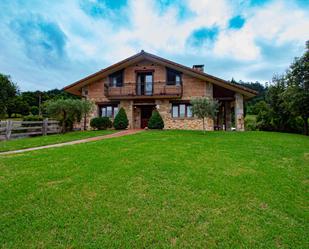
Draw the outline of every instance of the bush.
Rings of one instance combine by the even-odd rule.
[[[129,124],[128,120],[125,110],[122,108],[121,107],[117,114],[114,120],[114,125],[115,129],[119,130],[124,129],[126,129],[128,126],[128,122]]]
[[[44,118],[42,116],[36,115],[27,115],[29,116],[24,116],[23,119],[23,121],[42,121]]]
[[[151,129],[162,129],[164,128],[164,124],[163,120],[161,116],[157,110],[154,110],[152,113],[152,115],[148,122],[148,128]]]
[[[98,117],[91,119],[90,124],[90,125],[93,129],[104,130],[108,128],[111,128],[112,127],[112,123],[110,119],[107,117]]]
[[[256,120],[256,116],[254,115],[247,115],[245,118],[245,130],[250,131],[257,131],[258,129]]]
[[[30,113],[33,115],[38,115],[39,113],[39,108],[36,106],[32,106],[30,109]]]

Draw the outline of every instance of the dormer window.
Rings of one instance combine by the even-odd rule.
[[[181,85],[182,77],[182,73],[178,71],[168,68],[166,69],[167,73],[167,85],[177,85],[177,86]]]
[[[122,87],[123,85],[123,70],[119,70],[121,71],[118,71],[110,75],[109,74],[110,86],[115,87]]]

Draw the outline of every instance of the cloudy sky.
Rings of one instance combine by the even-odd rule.
[[[305,47],[305,41],[309,39],[309,0],[158,0],[56,0],[52,1],[34,0],[0,0],[0,73],[9,74],[22,90],[45,90],[62,87],[120,60],[132,55],[143,49],[147,51],[188,66],[195,64],[205,64],[206,72],[227,80],[233,78],[237,80],[265,82],[271,80],[274,73],[283,73],[295,56],[301,56]]]

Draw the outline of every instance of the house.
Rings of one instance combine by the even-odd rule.
[[[237,130],[244,130],[244,100],[248,99],[256,95],[256,92],[252,90],[205,73],[203,65],[195,65],[191,68],[143,51],[84,78],[72,84],[65,87],[64,90],[75,95],[82,96],[94,102],[96,106],[95,110],[87,121],[96,116],[105,116],[114,118],[120,107],[124,108],[129,120],[129,128],[133,129],[146,127],[149,119],[153,110],[157,109],[161,115],[164,121],[165,129],[202,129],[202,121],[193,116],[191,110],[190,99],[197,97],[207,97],[217,99],[220,105],[218,115],[214,120],[208,119],[206,123],[207,130],[221,129],[222,130],[230,130],[232,123],[232,114],[235,118],[234,121]]]

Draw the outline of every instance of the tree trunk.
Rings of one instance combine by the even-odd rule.
[[[63,116],[62,129],[62,133],[65,133],[66,129],[65,126],[66,128],[66,117],[67,115],[65,111],[63,111]]]
[[[84,132],[86,129],[87,119],[86,121],[87,116],[85,112],[84,117]]]
[[[203,118],[203,131],[205,134],[205,118]]]
[[[307,137],[309,135],[308,126],[308,117],[305,117],[303,118],[304,122],[304,133]]]

